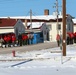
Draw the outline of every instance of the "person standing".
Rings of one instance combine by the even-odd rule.
[[[59,48],[60,44],[60,36],[61,35],[57,34],[56,38],[58,46]]]

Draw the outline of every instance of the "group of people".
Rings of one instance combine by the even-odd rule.
[[[15,34],[11,33],[7,34],[1,34],[0,37],[1,48],[4,44],[5,46],[10,45],[8,46],[13,45],[16,43],[16,39]]]
[[[76,43],[76,31],[75,33],[67,32],[66,37],[66,43],[67,45],[71,44]],[[62,39],[63,41],[62,36],[62,35],[57,34],[56,38],[58,46],[60,46],[62,43]]]
[[[0,45],[1,47],[6,46],[4,47],[11,46],[16,46],[14,45],[20,46],[29,44],[29,39],[31,41],[33,39],[33,35],[31,33],[25,34],[26,33],[20,34],[19,34],[17,38],[14,33],[8,33],[6,34],[1,34],[0,37]]]

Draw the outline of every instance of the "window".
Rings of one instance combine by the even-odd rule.
[[[48,29],[51,30],[52,30],[52,25],[48,25]]]
[[[69,31],[70,29],[70,24],[68,25],[69,27]]]
[[[61,24],[58,24],[57,29],[60,30],[61,30]]]
[[[1,25],[2,21],[0,18],[0,23]]]

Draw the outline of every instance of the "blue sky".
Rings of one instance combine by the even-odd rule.
[[[35,15],[44,15],[44,9],[49,9],[50,13],[50,15],[55,11],[57,10],[54,8],[53,9],[54,3],[57,1],[55,0],[0,0],[0,16],[25,16],[29,15],[30,8],[32,11],[34,16]],[[71,14],[73,17],[76,17],[76,11],[75,6],[76,8],[75,4],[76,6],[76,0],[66,0],[66,10],[67,14]],[[62,4],[62,0],[58,0],[59,4],[60,7]],[[61,9],[63,8],[59,7],[59,11],[63,10]]]

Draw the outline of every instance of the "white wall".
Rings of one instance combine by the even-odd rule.
[[[0,29],[0,33],[7,33],[14,32],[14,29],[2,29],[4,28]]]
[[[52,28],[49,32],[49,38],[50,40],[48,41],[56,41],[57,29],[57,22],[50,22],[52,23],[47,23],[47,25],[52,25]],[[60,21],[59,24],[61,24],[61,30],[60,30],[58,31],[60,35],[60,31],[61,31],[62,34],[62,23]]]
[[[76,32],[76,25],[74,25],[74,32]]]

